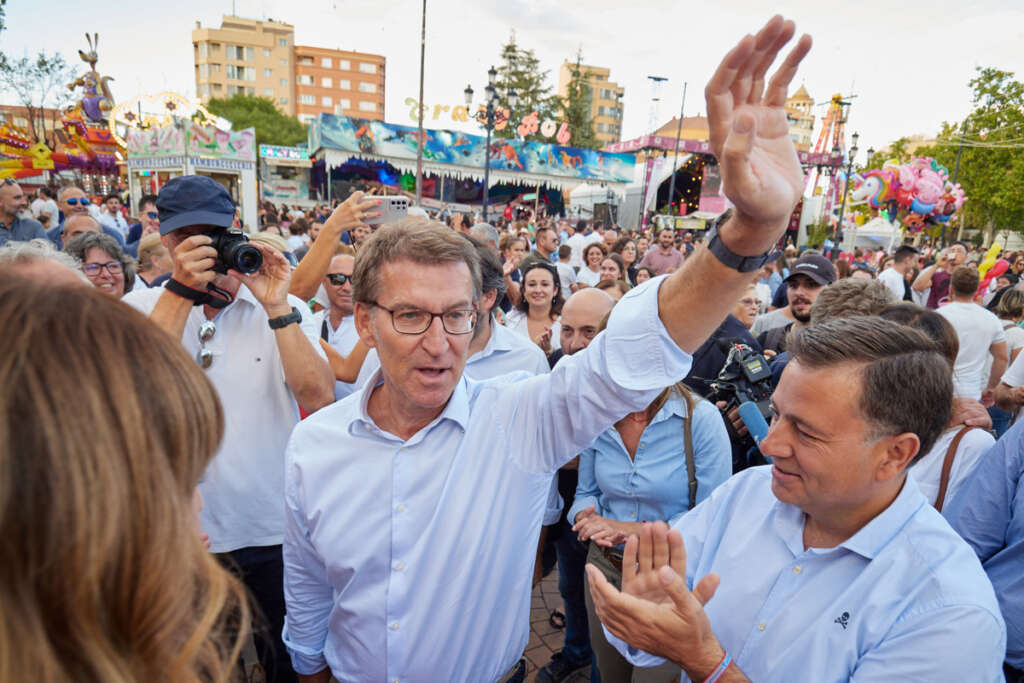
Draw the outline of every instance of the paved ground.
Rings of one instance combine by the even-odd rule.
[[[536,671],[547,663],[554,651],[561,650],[563,643],[563,630],[554,629],[549,622],[550,613],[555,609],[564,612],[563,602],[557,587],[558,572],[556,568],[534,589],[531,600],[531,621],[530,636],[525,653],[527,661],[528,681],[535,681]],[[590,680],[589,669],[574,675],[566,681],[573,683]]]

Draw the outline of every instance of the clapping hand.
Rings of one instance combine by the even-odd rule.
[[[586,566],[591,593],[598,616],[608,631],[632,646],[673,661],[686,671],[691,680],[704,680],[724,657],[724,651],[713,634],[704,606],[713,596],[719,584],[718,575],[707,575],[691,592],[685,583],[686,553],[679,531],[670,531],[665,523],[644,524],[640,537],[630,536],[626,543],[623,560],[622,591],[617,590],[593,564]]]
[[[572,530],[577,532],[579,541],[583,542],[590,541],[602,547],[614,547],[626,541],[626,535],[617,528],[613,521],[596,514],[595,507],[592,505],[580,512],[576,517]]]
[[[744,255],[756,255],[769,250],[783,233],[791,213],[803,191],[804,176],[789,131],[784,107],[788,93],[788,87],[796,74],[799,64],[811,47],[811,37],[803,35],[765,87],[766,74],[779,52],[795,34],[795,24],[776,15],[754,36],[746,35],[724,58],[705,89],[711,147],[720,164],[724,193],[735,206],[735,220],[729,237],[730,249]]]

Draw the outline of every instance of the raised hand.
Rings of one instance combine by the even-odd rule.
[[[256,273],[244,274],[231,269],[229,273],[239,278],[249,289],[257,300],[266,307],[275,306],[287,306],[287,299],[292,272],[291,265],[283,255],[276,249],[266,244],[251,242],[250,244],[259,250],[264,258],[261,268]]]
[[[740,235],[734,250],[747,255],[763,253],[777,240],[802,192],[804,176],[789,131],[784,108],[789,86],[795,75],[799,64],[811,47],[811,37],[803,34],[765,88],[765,75],[781,49],[795,34],[795,24],[776,15],[755,36],[747,35],[726,55],[705,89],[712,151],[719,160],[725,194],[736,207],[736,217],[748,234]]]
[[[335,209],[325,223],[325,228],[335,230],[338,234],[342,232],[365,224],[365,219],[374,216],[381,216],[380,212],[370,211],[380,204],[381,200],[374,198],[367,199],[363,192],[355,191],[346,200]]]

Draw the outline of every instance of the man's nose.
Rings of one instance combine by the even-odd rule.
[[[422,339],[421,343],[427,352],[433,355],[439,355],[445,351],[448,344],[447,332],[444,328],[440,317],[435,317],[431,322],[428,328],[422,335]]]

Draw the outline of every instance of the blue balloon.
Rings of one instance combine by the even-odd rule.
[[[932,213],[935,205],[934,203],[926,204],[915,198],[912,203],[911,208],[912,212],[917,213],[923,216],[927,216]]]

